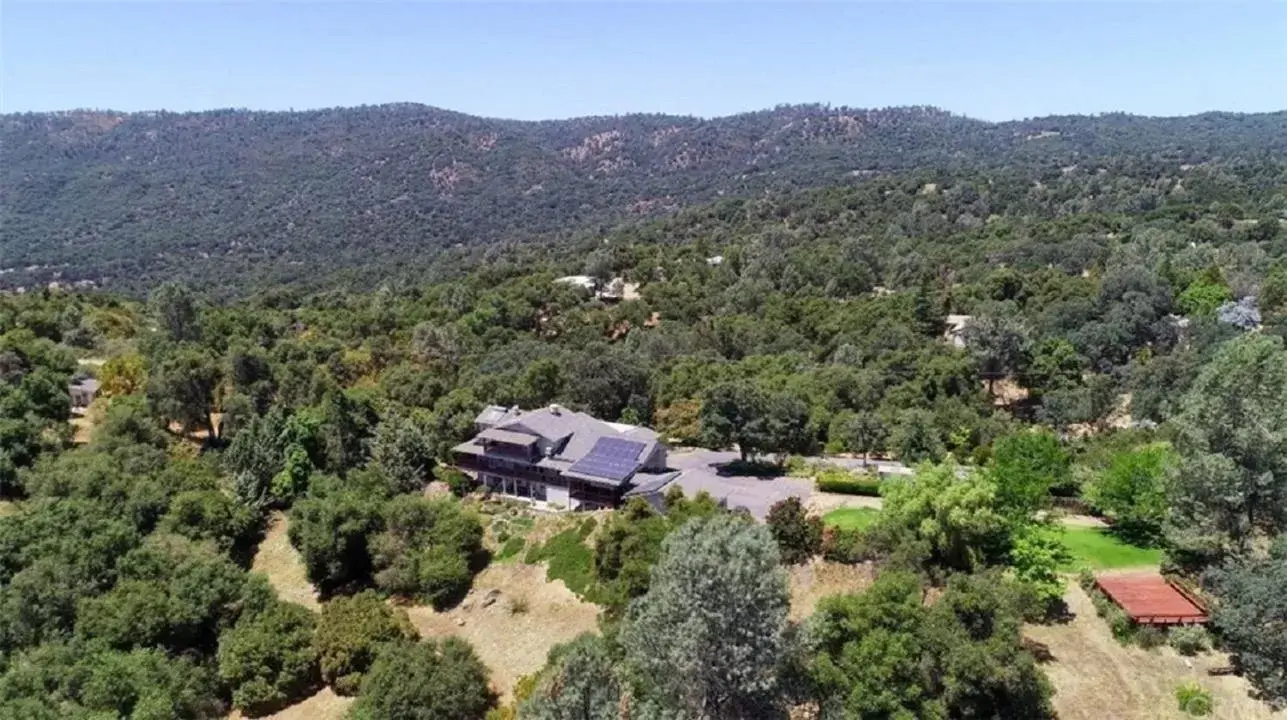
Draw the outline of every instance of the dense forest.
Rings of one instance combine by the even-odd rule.
[[[1175,168],[1231,158],[1281,157],[1287,150],[1287,114],[1211,114],[1182,118],[1148,118],[1123,115],[1053,117],[1004,123],[984,123],[931,108],[860,109],[796,106],[715,119],[645,115],[534,122],[491,120],[413,104],[286,113],[223,111],[189,114],[91,111],[3,116],[0,123],[0,284],[7,288],[89,280],[111,290],[141,294],[159,279],[184,278],[225,297],[285,281],[321,286],[338,274],[370,287],[396,271],[407,277],[429,273],[444,250],[452,258],[475,248],[600,233],[625,218],[666,214],[692,203],[862,182],[874,175],[917,169],[1021,168],[1036,180],[1074,165],[1087,171],[1122,156]]]
[[[869,113],[801,107],[714,121],[650,117],[511,124],[403,106],[313,113],[125,116],[101,113],[5,117],[4,258],[60,266],[64,280],[113,278],[104,291],[46,287],[0,295],[0,717],[161,719],[267,715],[325,688],[351,698],[355,720],[784,718],[806,707],[817,718],[1051,718],[1054,690],[1023,627],[1063,622],[1070,561],[1060,540],[1061,507],[1096,514],[1120,540],[1162,555],[1161,569],[1211,604],[1210,631],[1138,628],[1100,597],[1093,598],[1120,641],[1193,653],[1217,646],[1268,708],[1287,698],[1287,148],[1286,115],[1146,119],[1114,116],[984,124],[924,109]],[[741,450],[746,471],[813,473],[818,488],[879,493],[883,506],[868,528],[834,527],[785,500],[761,523],[699,495],[584,517],[526,554],[599,609],[599,631],[560,646],[501,703],[474,648],[459,638],[420,640],[403,607],[456,608],[484,570],[525,548],[494,536],[493,518],[517,516],[450,466],[450,448],[475,432],[474,417],[487,404],[539,407],[552,403],[656,429],[673,444]],[[270,516],[282,515],[321,610],[284,600],[250,565]],[[871,587],[824,598],[806,619],[789,619],[786,569],[818,560],[872,570]],[[913,477],[883,480],[808,464],[825,454],[890,458],[915,467]],[[68,382],[92,373],[101,387],[73,439]],[[1196,687],[1179,701],[1193,715],[1213,701]],[[663,196],[666,203],[629,219],[631,203]],[[558,278],[584,273],[592,288]],[[430,256],[425,247],[472,246]]]

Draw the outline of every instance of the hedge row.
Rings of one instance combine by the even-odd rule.
[[[816,481],[816,488],[821,491],[841,494],[871,496],[879,496],[880,482],[878,478],[868,475],[858,475],[842,471],[827,471],[820,474]]]

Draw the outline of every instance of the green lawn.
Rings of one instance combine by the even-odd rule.
[[[515,536],[507,539],[503,544],[498,553],[494,556],[493,561],[500,562],[517,559],[519,555],[525,548],[525,538],[520,536]]]
[[[1160,549],[1139,547],[1125,542],[1101,528],[1085,527],[1064,527],[1063,541],[1074,559],[1066,567],[1070,569],[1089,567],[1093,569],[1111,569],[1156,566],[1161,562],[1162,551]]]
[[[566,586],[579,596],[588,599],[594,583],[593,557],[591,548],[586,544],[586,540],[596,526],[596,520],[592,517],[588,517],[578,526],[569,528],[553,536],[543,545],[538,545],[528,548],[524,558],[526,563],[533,564],[548,560],[547,577],[552,580],[563,580]]]
[[[824,523],[846,530],[859,530],[864,529],[872,524],[880,514],[879,509],[863,507],[843,507],[828,512],[823,518]]]

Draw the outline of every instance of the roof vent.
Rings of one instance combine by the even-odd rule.
[[[560,415],[563,408],[557,404],[551,404],[548,409],[550,413],[556,416]]]

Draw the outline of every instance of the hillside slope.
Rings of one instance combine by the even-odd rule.
[[[1287,153],[1287,113],[1156,118],[1125,116],[1059,117],[995,124],[972,120],[929,107],[876,110],[799,106],[714,119],[645,115],[530,122],[484,119],[424,106],[407,104],[300,112],[123,113],[91,111],[0,116],[0,272],[2,286],[85,280],[120,289],[137,289],[157,279],[177,277],[237,286],[311,278],[358,266],[372,274],[424,261],[442,248],[483,246],[587,228],[633,216],[661,213],[720,196],[855,182],[868,175],[912,168],[1017,165],[1054,168],[1086,158],[1125,155],[1193,164],[1217,157]]]

